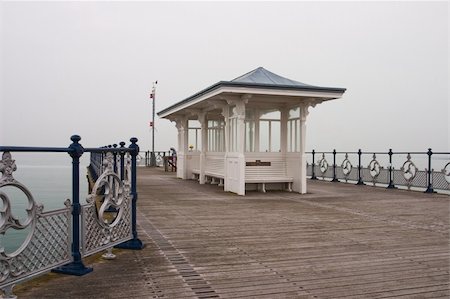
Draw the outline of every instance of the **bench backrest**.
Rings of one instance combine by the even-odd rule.
[[[218,158],[214,157],[214,158],[207,157],[206,160],[205,171],[224,175],[224,158]]]
[[[278,160],[271,160],[273,161],[264,160],[264,162],[271,162],[271,166],[247,166],[245,167],[245,171],[246,179],[257,178],[270,178],[285,177],[287,176],[286,171],[286,161]]]

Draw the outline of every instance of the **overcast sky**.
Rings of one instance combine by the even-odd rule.
[[[230,80],[260,66],[280,75],[309,84],[322,86],[345,87],[347,91],[342,99],[322,104],[311,110],[308,121],[307,148],[349,150],[360,148],[368,150],[425,150],[429,147],[442,151],[450,151],[449,128],[449,8],[447,2],[384,2],[378,3],[356,2],[345,3],[335,2],[260,2],[238,3],[138,2],[134,3],[118,2],[45,2],[41,3],[1,2],[0,7],[0,76],[0,145],[67,146],[71,134],[80,134],[84,146],[96,146],[127,140],[132,136],[139,137],[141,148],[149,149],[151,137],[148,125],[151,115],[151,103],[148,98],[153,80],[158,80],[157,95],[157,112],[220,80]],[[177,142],[175,125],[166,120],[157,120],[156,150],[166,150]]]

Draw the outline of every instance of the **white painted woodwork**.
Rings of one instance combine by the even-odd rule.
[[[200,123],[201,127],[201,151],[199,157],[199,166],[200,166],[199,181],[200,185],[205,183],[205,170],[207,166],[206,160],[207,142],[207,132],[208,128],[207,127],[206,112],[202,112],[198,114],[198,119]]]
[[[309,108],[325,101],[341,97],[343,93],[311,91],[283,90],[263,88],[231,87],[220,87],[193,100],[177,106],[161,115],[175,122],[178,130],[178,150],[177,177],[184,179],[193,178],[198,179],[200,184],[211,183],[223,186],[224,190],[236,193],[245,196],[246,184],[250,187],[255,186],[261,191],[278,186],[282,186],[286,190],[298,192],[302,194],[307,193],[306,176],[306,122]],[[188,151],[188,123],[189,119],[196,119],[200,122],[201,130],[201,146],[200,151]],[[246,110],[249,110],[247,121],[254,121],[254,152],[245,152],[246,125]],[[270,129],[272,122],[279,122],[280,132],[280,140],[279,147],[270,144],[272,133]],[[260,142],[260,137],[267,135],[266,131],[261,132],[261,121],[267,122],[269,127],[268,136],[269,142],[268,152],[259,152],[265,149]],[[224,127],[220,125],[209,127],[220,132],[208,140],[208,120],[223,121]],[[277,119],[268,119],[260,120],[261,115],[272,111],[280,111],[281,117]],[[254,162],[258,160],[265,162],[270,162],[271,166],[246,166],[246,162]],[[300,115],[290,116],[290,109],[300,108]],[[208,141],[215,146],[208,147]],[[209,148],[220,152],[207,151]],[[217,136],[225,136],[218,141]]]

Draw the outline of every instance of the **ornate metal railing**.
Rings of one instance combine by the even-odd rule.
[[[376,186],[384,186],[388,188],[393,188],[402,187],[408,189],[423,190],[427,193],[440,192],[448,193],[450,190],[450,152],[434,152],[430,149],[426,152],[393,152],[391,148],[388,152],[364,152],[360,150],[356,152],[338,152],[334,150],[330,152],[307,152],[307,154],[311,154],[312,162],[307,164],[307,175],[312,179],[317,179],[330,180],[333,182],[355,182],[359,185],[363,185],[367,183]],[[420,169],[419,164],[423,164],[423,169]]]
[[[164,167],[164,162],[166,158],[167,157],[171,157],[171,155],[170,151],[155,151],[154,153],[150,151],[145,151],[147,152],[140,152],[140,157],[144,157],[142,162],[141,163],[142,166],[150,167],[154,166],[159,167]],[[152,165],[152,161],[154,158],[154,164],[156,165]]]
[[[131,144],[127,149],[124,142],[120,143],[121,147],[83,148],[79,142],[81,138],[75,135],[71,137],[72,143],[68,148],[30,147],[12,147],[0,146],[3,153],[0,168],[2,175],[0,179],[0,234],[5,235],[8,230],[21,231],[26,233],[23,243],[12,251],[5,250],[5,244],[0,244],[0,288],[4,294],[3,298],[13,298],[12,289],[15,284],[51,270],[55,272],[74,275],[85,275],[93,270],[83,264],[82,257],[107,249],[109,253],[105,256],[111,258],[111,250],[112,246],[129,249],[142,249],[143,245],[138,237],[136,227],[136,203],[137,199],[136,178],[136,160],[139,150],[136,138],[130,138]],[[18,168],[10,152],[66,152],[72,157],[72,201],[65,200],[65,208],[43,212],[43,205],[37,203],[29,189],[14,178],[13,173]],[[79,159],[86,151],[91,153],[90,175],[93,180],[93,186],[90,190],[86,204],[80,205],[79,174]],[[27,200],[25,207],[26,216],[24,220],[13,213],[12,206],[14,202],[6,193],[12,187],[24,193]]]

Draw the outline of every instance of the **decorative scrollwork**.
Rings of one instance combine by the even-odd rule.
[[[0,180],[0,189],[7,186],[13,187],[23,192],[27,199],[27,205],[25,209],[26,213],[26,219],[22,220],[19,219],[13,215],[11,207],[11,201],[7,194],[1,191],[0,192],[1,205],[0,206],[0,234],[4,235],[8,229],[19,230],[30,228],[28,234],[20,246],[12,252],[8,253],[2,245],[0,248],[0,282],[4,281],[11,276],[17,277],[23,273],[23,269],[20,265],[19,256],[22,251],[27,247],[34,233],[36,225],[37,219],[42,213],[43,209],[43,205],[38,205],[35,201],[31,193],[28,188],[13,178],[13,173],[17,168],[15,162],[9,152],[4,152],[0,164],[0,171],[3,174]]]
[[[442,170],[443,175],[444,174],[445,179],[449,185],[450,183],[450,162],[448,162],[444,167]]]
[[[15,180],[13,177],[13,172],[17,170],[17,167],[15,163],[15,160],[13,160],[11,155],[10,152],[4,152],[2,156],[2,160],[0,162],[0,172],[2,173],[2,177],[0,179],[0,184],[6,183],[9,182],[14,182]]]
[[[371,175],[374,180],[375,181],[378,176],[379,176],[381,171],[381,167],[379,163],[376,158],[376,154],[373,154],[373,158],[370,162],[368,166],[370,175]]]
[[[401,168],[401,169],[403,173],[403,176],[407,184],[408,188],[410,188],[412,181],[416,176],[418,171],[418,169],[415,164],[411,161],[411,156],[408,152],[407,158],[407,162],[406,160]]]
[[[370,161],[368,166],[369,172],[370,176],[371,174],[373,185],[375,186],[377,182],[378,177],[380,174],[382,168],[376,158],[376,154],[374,152],[372,160]]]
[[[159,152],[156,156],[156,165],[160,167],[161,166],[163,165],[163,157]]]
[[[325,157],[325,155],[323,152],[322,157],[318,162],[319,168],[322,174],[324,175],[327,170],[328,170],[329,166],[329,165]]]
[[[348,160],[348,155],[346,152],[345,158],[342,163],[341,165],[342,171],[346,180],[350,174],[352,170],[352,166],[353,167],[349,159]]]
[[[127,194],[129,188],[125,187],[119,176],[114,171],[114,156],[111,152],[107,152],[103,163],[104,167],[104,171],[100,177],[97,180],[92,190],[91,194],[88,195],[87,202],[90,203],[94,202],[98,195],[104,195],[103,202],[102,202],[97,214],[98,218],[98,223],[105,229],[104,233],[108,234],[113,227],[120,221],[123,211],[124,194]],[[116,218],[110,222],[107,221],[107,217],[105,213],[108,210],[113,210],[117,212]],[[104,190],[103,194],[99,193]]]
[[[116,155],[116,172],[119,176],[121,172],[121,155]]]
[[[125,155],[124,176],[124,185],[129,188],[131,187],[131,166],[132,162],[131,161],[131,157],[130,153],[127,152]]]

